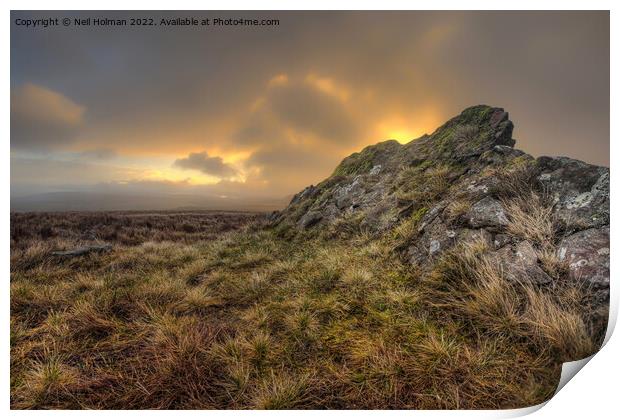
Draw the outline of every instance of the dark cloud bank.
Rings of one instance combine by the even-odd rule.
[[[221,28],[207,31],[196,28],[85,28],[11,29],[11,97],[12,209],[44,209],[50,201],[58,209],[74,206],[163,207],[165,202],[217,208],[263,202],[276,207],[297,190],[321,180],[349,153],[402,132],[406,141],[434,128],[469,105],[484,103],[507,108],[516,126],[517,147],[535,155],[566,155],[597,164],[609,165],[609,12],[235,12],[236,16],[280,18],[280,26],[267,28]],[[78,16],[132,17],[132,12],[84,12],[67,14]],[[191,12],[198,17],[228,16],[230,12]],[[38,18],[38,12],[12,12],[13,17]],[[220,179],[216,184],[200,185],[201,175]],[[130,200],[110,198],[118,194],[135,197]],[[102,186],[106,187],[107,201],[92,198],[104,194]],[[166,17],[184,16],[188,13],[169,12]],[[165,14],[148,12],[156,18]]]
[[[209,157],[207,152],[202,152],[198,153],[190,153],[188,157],[176,160],[174,163],[175,166],[186,169],[191,169],[200,171],[206,174],[215,176],[223,179],[227,179],[237,175],[237,171],[229,165],[225,164],[221,157]]]

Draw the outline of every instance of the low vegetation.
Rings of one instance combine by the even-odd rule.
[[[535,158],[513,149],[512,123],[502,109],[475,105],[431,133],[406,145],[387,140],[345,158],[330,177],[296,195],[285,210],[275,215],[206,212],[124,213],[54,213],[11,214],[11,407],[17,409],[44,408],[286,409],[317,408],[352,409],[471,409],[518,408],[542,403],[554,394],[563,362],[585,358],[598,350],[606,329],[608,269],[608,175],[605,169],[564,158]],[[579,271],[569,261],[576,252],[584,254],[587,270]]]
[[[212,214],[173,217],[167,214],[117,215],[93,214],[12,214],[11,295],[11,407],[16,408],[248,408],[271,409],[306,408],[512,408],[537,404],[552,396],[559,378],[561,362],[589,356],[598,345],[582,315],[587,312],[587,291],[576,286],[560,291],[507,281],[494,261],[485,256],[485,243],[464,243],[441,257],[425,271],[404,262],[394,250],[412,231],[426,211],[422,206],[394,235],[374,236],[353,229],[347,239],[286,236],[282,230],[264,227],[256,215]],[[541,255],[552,231],[533,210],[522,212],[521,202],[515,201],[508,208],[515,233],[538,242]],[[50,250],[75,246],[86,241],[82,234],[92,229],[95,238],[115,244],[110,252],[62,259],[50,255]],[[560,264],[547,254],[545,264],[556,277],[564,275]],[[446,170],[433,170],[433,178],[443,183]],[[462,213],[464,203],[450,209],[455,219]]]
[[[263,217],[254,213],[232,212],[187,211],[183,212],[173,211],[152,213],[136,211],[124,212],[111,212],[11,213],[11,249],[27,249],[38,243],[60,247],[81,242],[101,241],[121,245],[139,245],[147,241],[166,241],[192,243],[216,238],[222,233],[234,230]]]

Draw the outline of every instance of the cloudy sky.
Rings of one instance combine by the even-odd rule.
[[[605,12],[188,12],[168,13],[166,17],[186,16],[279,19],[279,26],[239,27],[53,27],[34,29],[15,25],[15,19],[68,16],[126,18],[148,15],[158,21],[162,14],[121,12],[47,13],[13,12],[11,34],[11,173],[12,201],[25,197],[34,209],[54,194],[71,193],[74,200],[125,194],[145,198],[142,205],[135,200],[118,206],[187,206],[198,201],[170,202],[170,197],[204,197],[200,205],[235,203],[278,203],[297,191],[328,176],[341,159],[364,146],[392,138],[405,142],[431,131],[467,106],[483,103],[506,108],[515,124],[516,146],[534,155],[565,155],[601,165],[609,165],[609,15]],[[156,202],[146,199],[156,195],[166,198]]]

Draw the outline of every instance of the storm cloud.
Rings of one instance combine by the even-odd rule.
[[[207,152],[200,152],[198,153],[190,153],[188,157],[179,159],[174,162],[174,166],[181,167],[179,168],[197,170],[209,175],[213,175],[224,179],[234,177],[239,172],[225,163],[221,157],[216,156],[212,157],[208,156]]]
[[[79,164],[97,169],[83,181],[83,189],[94,188],[96,173],[102,182],[118,185],[165,185],[169,188],[203,187],[220,195],[285,197],[325,178],[344,157],[367,146],[392,137],[404,143],[431,131],[469,105],[486,104],[506,108],[515,124],[516,147],[534,155],[565,155],[597,164],[609,165],[609,13],[585,11],[438,12],[424,11],[372,12],[234,12],[235,17],[279,19],[278,27],[146,28],[53,27],[35,31],[13,25],[11,29],[11,161],[28,167],[14,172],[11,180],[13,191],[53,190],[64,185],[76,185],[81,179],[57,168],[65,162],[72,168]],[[12,12],[12,19],[58,16],[126,18],[143,17],[143,12],[83,12]],[[189,12],[147,12],[153,19],[185,17]],[[230,17],[231,12],[190,12],[198,18]]]
[[[30,83],[26,83],[11,90],[11,146],[16,149],[31,149],[48,150],[70,142],[74,139],[83,120],[85,108],[77,104],[62,94],[47,88]]]

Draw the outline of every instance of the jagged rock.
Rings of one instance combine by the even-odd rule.
[[[477,228],[489,227],[497,229],[507,225],[508,221],[503,207],[500,202],[490,197],[485,197],[473,205],[466,216],[469,223],[472,227]]]
[[[427,259],[428,252],[422,251],[417,245],[413,244],[407,248],[406,253],[406,259],[410,264],[415,266],[419,265]]]
[[[456,232],[450,229],[441,221],[436,219],[428,228],[426,234],[420,241],[428,250],[429,257],[437,256],[440,251],[444,251],[454,245],[456,238]]]
[[[423,232],[429,224],[431,224],[437,217],[444,210],[447,205],[447,202],[440,202],[424,215],[420,223],[418,230],[418,232]]]
[[[76,248],[71,250],[61,251],[53,251],[51,254],[55,256],[62,257],[74,257],[86,255],[92,253],[96,253],[107,252],[112,249],[112,244],[101,244],[99,245],[92,245]]]
[[[536,160],[541,172],[538,179],[552,192],[555,202],[557,216],[569,226],[579,229],[609,225],[609,169],[590,165],[580,161],[563,157],[557,158],[542,157]]]
[[[523,283],[548,284],[553,280],[537,265],[538,259],[536,252],[529,241],[523,241],[514,246],[508,245],[491,254],[491,256],[501,267],[504,274],[509,280]]]
[[[381,172],[382,166],[382,165],[378,164],[380,165],[376,165],[370,170],[369,175],[377,175]]]
[[[482,241],[484,244],[489,245],[492,243],[492,236],[487,230],[483,229],[474,230],[465,228],[458,231],[458,243],[470,243]]]
[[[280,215],[280,212],[278,211],[271,211],[267,216],[267,220],[271,222],[275,222],[279,219]]]
[[[308,198],[313,196],[317,189],[314,185],[310,185],[300,192],[294,195],[289,205],[292,205],[300,201],[305,198]]]
[[[515,254],[524,264],[529,265],[535,265],[538,259],[536,252],[533,247],[531,243],[527,241],[520,241],[515,247]]]
[[[493,245],[495,249],[498,249],[503,247],[511,242],[511,238],[508,234],[496,234],[493,240]]]
[[[515,143],[515,139],[512,139],[513,123],[508,119],[509,115],[507,112],[498,109],[494,111],[491,117],[491,127],[495,128],[496,132],[494,133],[495,141],[496,145],[504,146],[513,147]]]
[[[432,267],[434,261],[457,244],[482,240],[487,246],[488,254],[501,265],[510,279],[538,284],[554,281],[542,269],[536,253],[541,244],[533,244],[507,230],[510,217],[499,198],[510,199],[523,185],[552,198],[551,218],[562,221],[561,231],[565,237],[553,238],[561,245],[554,250],[570,264],[573,275],[604,289],[608,287],[609,279],[609,216],[609,169],[562,157],[534,157],[513,148],[515,141],[512,137],[513,125],[504,109],[481,105],[468,108],[431,133],[403,145],[391,139],[369,147],[344,159],[331,176],[317,185],[308,187],[293,197],[288,207],[272,218],[272,224],[295,225],[310,232],[327,228],[337,230],[341,222],[350,227],[353,222],[363,231],[376,235],[390,234],[390,230],[403,223],[412,235],[397,247],[404,260],[423,269]],[[506,173],[516,174],[517,178],[505,178]]]
[[[318,223],[323,217],[323,216],[320,212],[316,211],[315,212],[311,212],[307,213],[300,219],[299,223],[298,223],[300,227],[306,229]]]
[[[466,188],[471,194],[480,193],[485,195],[488,194],[489,190],[489,186],[484,184],[483,183],[479,184],[474,180],[469,183]]]
[[[385,197],[375,205],[363,210],[366,210],[365,219],[361,222],[363,227],[372,230],[386,231],[387,230],[394,227],[398,222],[400,217],[396,198],[392,196]]]
[[[610,243],[609,238],[609,226],[599,228],[592,228],[574,234],[563,239],[560,243],[557,251],[557,255],[560,261],[567,261],[572,274],[577,279],[582,279],[589,282],[598,288],[608,288],[610,279],[609,264],[609,247]]]
[[[460,115],[449,121],[430,135],[425,135],[403,146],[394,140],[382,142],[367,148],[344,159],[336,169],[331,177],[316,186],[311,186],[294,196],[289,205],[282,213],[282,219],[296,218],[288,221],[299,225],[309,227],[329,225],[339,218],[344,218],[352,211],[367,213],[380,203],[402,201],[396,199],[404,186],[398,184],[404,182],[402,174],[405,168],[419,169],[419,176],[431,178],[433,166],[441,165],[449,170],[449,178],[457,180],[473,167],[481,166],[475,163],[485,151],[491,150],[496,146],[510,147],[514,142],[510,137],[512,130],[512,123],[503,109],[484,106],[475,106],[467,109]],[[324,213],[320,221],[316,216],[306,217],[306,215],[314,212]],[[336,208],[337,211],[329,215],[325,214],[327,208]],[[409,209],[421,203],[409,201]],[[304,212],[294,211],[302,207]]]

